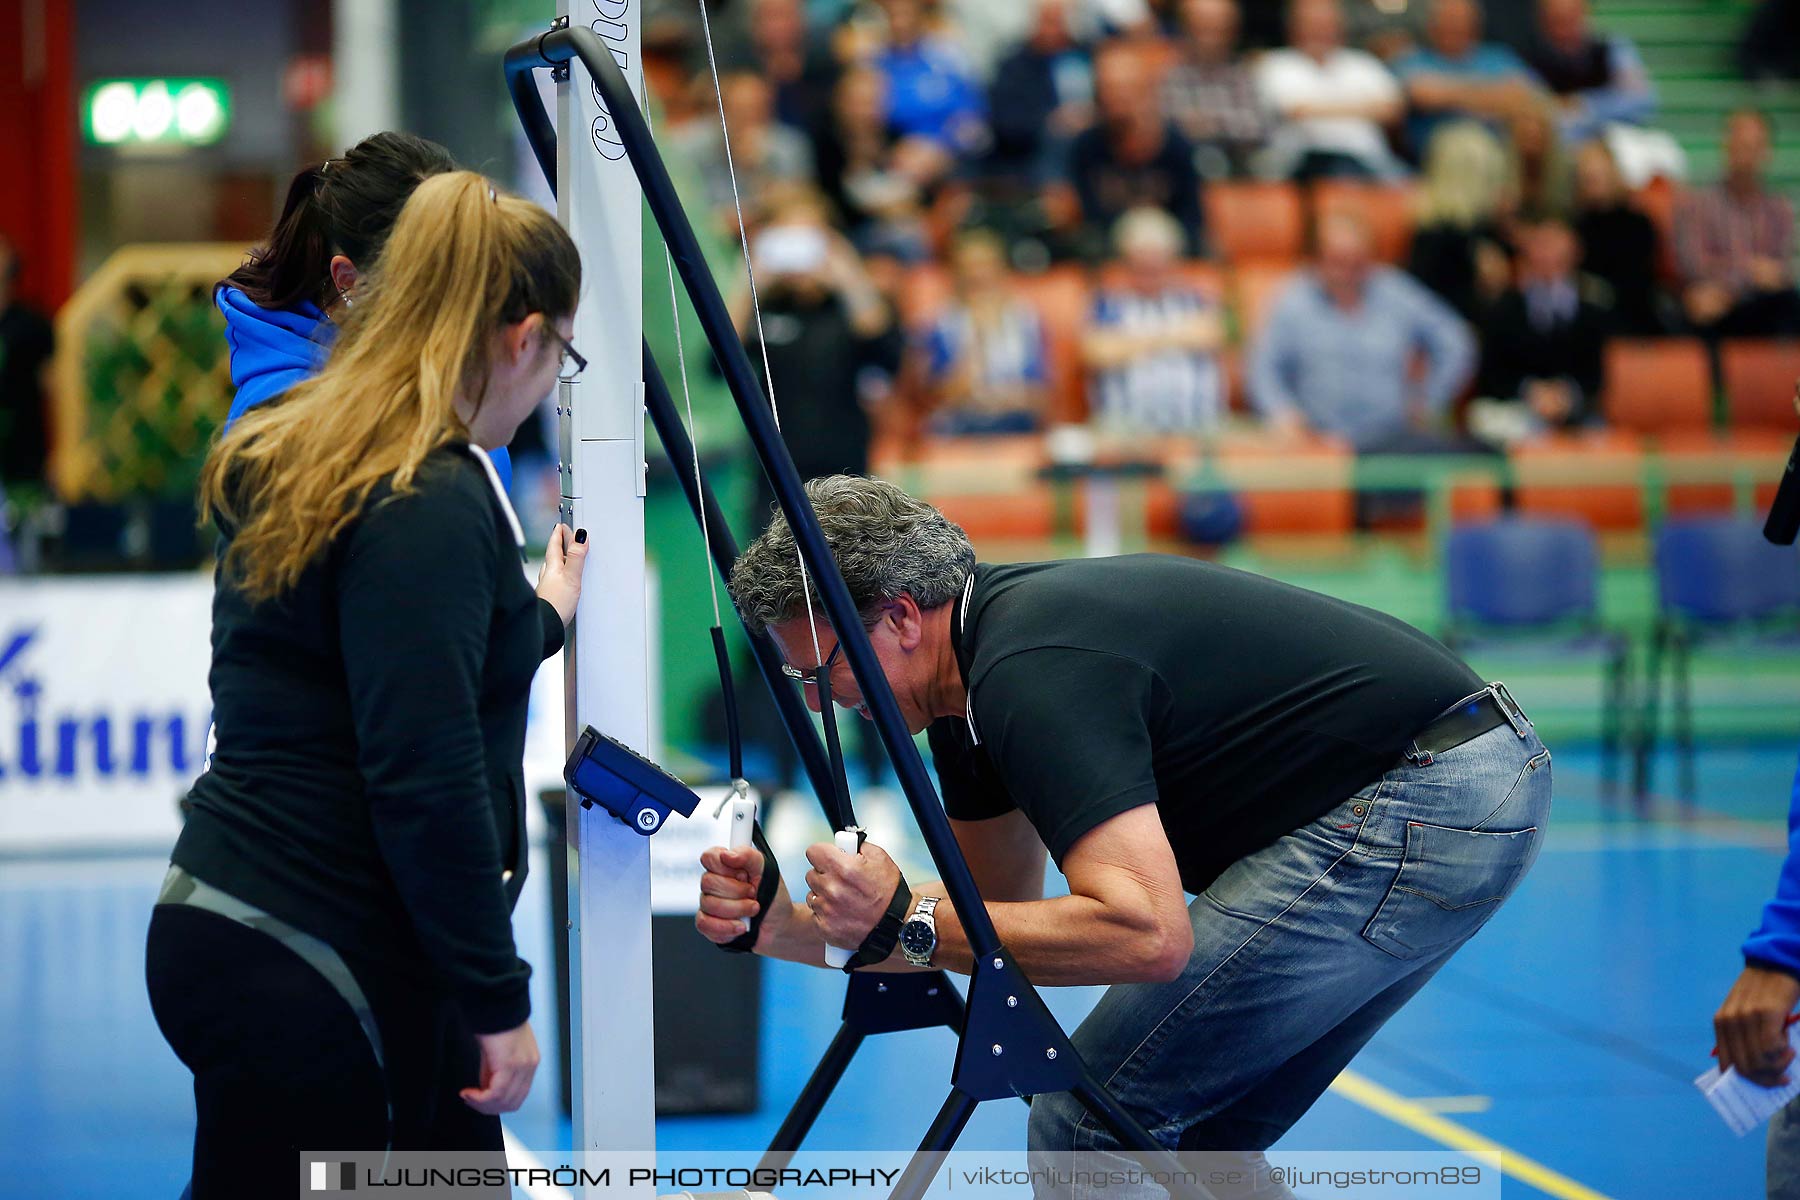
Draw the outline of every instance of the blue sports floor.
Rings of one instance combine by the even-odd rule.
[[[1737,947],[1773,886],[1785,841],[1784,817],[1795,758],[1790,746],[1705,748],[1699,765],[1699,808],[1686,814],[1665,802],[1644,822],[1601,805],[1593,755],[1578,748],[1557,751],[1555,820],[1537,868],[1505,910],[1381,1034],[1281,1145],[1290,1149],[1355,1150],[1497,1147],[1507,1154],[1505,1196],[1647,1200],[1761,1196],[1761,1139],[1733,1137],[1689,1084],[1708,1061],[1711,1014],[1738,971]],[[155,1031],[142,986],[142,938],[164,861],[150,857],[83,861],[0,860],[0,1197],[82,1200],[174,1200],[185,1180],[192,1116],[188,1077]],[[843,984],[825,973],[774,965],[765,972],[762,1111],[749,1117],[669,1119],[658,1124],[659,1144],[668,1150],[762,1146],[834,1030]],[[894,1147],[916,1142],[943,1096],[953,1055],[950,1035],[939,1030],[871,1040],[813,1136],[817,1148]],[[553,1112],[553,1068],[547,1064],[527,1108],[508,1121],[519,1142],[543,1150],[567,1146],[568,1125]],[[1023,1105],[984,1105],[963,1139],[967,1147],[1022,1146]],[[543,871],[537,870],[516,918],[523,953],[546,966]],[[1072,1026],[1094,1001],[1092,989],[1050,992],[1056,1013]],[[540,966],[537,1031],[549,1043],[548,971]]]

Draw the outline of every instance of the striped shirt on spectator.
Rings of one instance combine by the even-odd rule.
[[[1198,432],[1217,428],[1223,414],[1223,381],[1219,361],[1212,353],[1171,349],[1147,355],[1126,365],[1097,372],[1092,380],[1095,416],[1102,426],[1134,432]],[[1103,292],[1096,300],[1091,322],[1098,328],[1136,331],[1209,313],[1215,306],[1197,291],[1175,286],[1153,297],[1129,292]]]
[[[1721,284],[1740,296],[1755,290],[1748,276],[1752,260],[1766,257],[1784,265],[1790,262],[1793,249],[1793,211],[1787,198],[1762,189],[1747,197],[1734,195],[1721,185],[1689,193],[1680,208],[1674,226],[1675,247],[1682,276],[1690,283],[1708,282]]]
[[[1036,311],[1021,302],[1008,305],[994,324],[979,329],[968,308],[958,304],[946,310],[931,327],[925,338],[928,374],[933,382],[941,382],[967,360],[972,372],[972,390],[959,407],[989,413],[997,408],[994,398],[1025,385],[1043,386],[1047,378],[1044,334]]]
[[[1249,70],[1241,63],[1204,64],[1184,60],[1168,71],[1163,84],[1163,109],[1166,117],[1193,143],[1223,143],[1240,152],[1256,148],[1269,136],[1270,116],[1260,98]]]

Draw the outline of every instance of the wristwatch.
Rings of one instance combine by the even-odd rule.
[[[899,937],[899,945],[906,962],[916,967],[930,967],[932,957],[938,945],[938,935],[933,911],[939,902],[939,897],[925,896],[919,898],[916,909],[901,926]]]

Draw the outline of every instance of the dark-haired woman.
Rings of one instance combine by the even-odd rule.
[[[211,451],[201,497],[225,533],[214,600],[211,673],[218,749],[184,803],[189,815],[151,921],[147,950],[148,990],[160,1029],[195,1077],[194,1200],[245,1195],[246,1179],[291,1178],[301,1150],[501,1150],[498,1114],[519,1107],[539,1057],[529,1022],[528,967],[516,954],[509,919],[526,875],[522,766],[528,688],[540,662],[560,647],[579,594],[586,533],[554,532],[535,595],[522,570],[522,536],[488,459],[555,385],[566,358],[581,269],[569,236],[542,207],[497,192],[478,174],[434,175],[415,190],[342,326],[324,371],[247,414]]]
[[[337,321],[352,305],[361,275],[376,261],[406,200],[423,180],[458,168],[448,149],[406,132],[371,134],[338,158],[304,168],[293,178],[280,216],[266,243],[216,289],[215,301],[226,317],[232,379],[237,391],[225,422],[228,429],[245,413],[320,370],[333,339]],[[511,490],[511,460],[503,446],[491,455],[504,487]]]

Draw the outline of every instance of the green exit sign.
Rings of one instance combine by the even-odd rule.
[[[161,78],[153,79],[111,79],[96,81],[85,92],[83,125],[88,140],[96,145],[143,145],[202,146],[218,142],[228,130],[231,119],[231,91],[223,80],[212,78]]]

